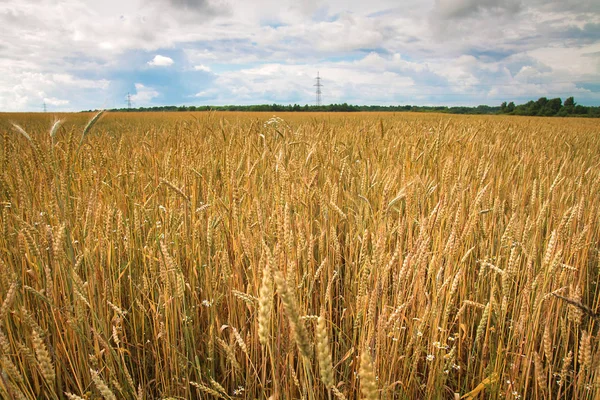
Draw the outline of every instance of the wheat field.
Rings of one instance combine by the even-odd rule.
[[[149,113],[63,114],[59,123],[46,114],[0,114],[1,153],[0,198],[0,395],[8,399],[357,399],[600,399],[599,299],[600,195],[600,124],[592,120],[422,114],[273,114],[207,113]]]

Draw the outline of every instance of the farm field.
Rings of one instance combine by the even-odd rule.
[[[293,113],[192,113],[106,113],[85,128],[94,114],[63,114],[57,126],[51,114],[0,114],[0,394],[1,398],[98,399],[356,399],[596,399],[600,397],[600,285],[600,120],[398,113]]]

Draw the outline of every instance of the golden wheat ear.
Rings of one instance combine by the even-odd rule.
[[[50,129],[49,134],[52,140],[53,142],[54,140],[56,135],[58,131],[58,130],[63,122],[63,120],[59,120],[57,119],[53,124]]]
[[[92,117],[88,122],[84,128],[82,134],[79,145],[80,146],[82,145],[85,139],[90,132],[93,127],[98,121],[100,118],[105,112],[105,110],[101,110]]]

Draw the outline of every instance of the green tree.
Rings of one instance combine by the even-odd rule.
[[[573,97],[571,96],[565,100],[564,104],[561,110],[561,114],[567,115],[572,114],[575,112],[575,106],[576,104]]]
[[[532,113],[532,114],[529,115],[543,115],[543,110],[548,100],[546,97],[542,97],[535,101],[530,109]]]
[[[562,100],[559,98],[553,98],[555,99],[548,100],[539,112],[538,115],[549,116],[553,116],[557,114],[560,110],[562,106]]]

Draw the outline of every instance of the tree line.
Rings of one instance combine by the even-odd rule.
[[[567,98],[564,102],[559,98],[549,99],[543,97],[535,101],[530,101],[524,104],[517,105],[513,102],[504,102],[499,106],[493,106],[481,105],[473,107],[465,106],[427,106],[405,105],[352,105],[347,103],[323,105],[318,106],[306,104],[302,106],[298,104],[289,105],[273,104],[251,105],[195,106],[161,106],[113,109],[110,111],[131,112],[204,111],[233,111],[256,112],[431,112],[455,114],[500,114],[534,116],[556,116],[567,117],[571,116],[586,117],[600,117],[600,107],[577,105],[572,97]]]
[[[561,98],[557,98],[549,99],[545,97],[541,97],[536,101],[532,100],[524,104],[516,105],[512,102],[509,103],[503,102],[500,107],[500,113],[514,115],[539,116],[553,116],[566,117],[570,116],[593,117],[600,117],[600,107],[586,106],[580,105],[575,102],[574,97],[567,98],[563,103]]]
[[[381,105],[354,105],[343,103],[316,106],[307,104],[302,106],[297,104],[289,105],[273,104],[251,105],[197,106],[162,106],[114,109],[110,111],[130,112],[159,111],[207,111],[211,110],[220,111],[272,112],[387,112],[441,112],[463,114],[495,114],[500,111],[500,107],[482,105],[475,107],[466,107],[460,106],[456,107],[438,106],[396,105],[385,106]]]

